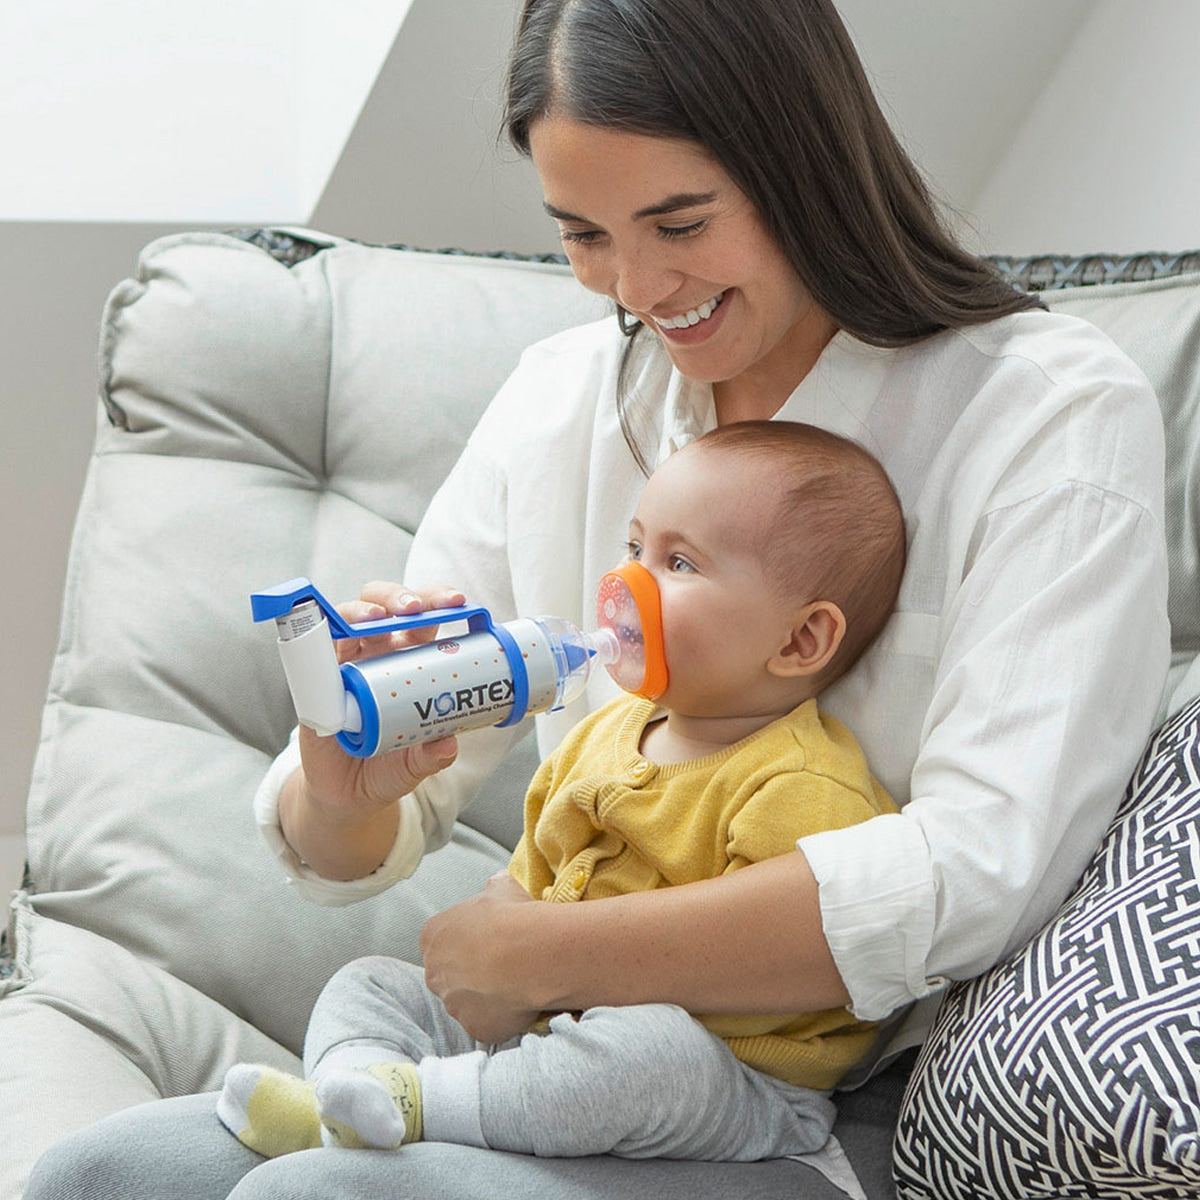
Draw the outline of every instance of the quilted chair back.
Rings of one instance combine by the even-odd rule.
[[[488,788],[431,870],[383,897],[336,912],[295,897],[265,852],[251,819],[250,797],[295,720],[271,634],[249,620],[249,593],[306,574],[330,597],[354,596],[365,579],[400,577],[416,524],[487,402],[530,342],[604,311],[559,265],[412,252],[304,237],[185,234],[153,242],[109,299],[100,336],[101,418],[70,556],[63,621],[28,812],[31,907],[38,916],[98,934],[182,980],[295,1051],[319,983],[355,954],[384,951],[415,959],[423,917],[476,888],[503,862],[518,832],[528,763]]]

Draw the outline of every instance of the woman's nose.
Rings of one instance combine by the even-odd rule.
[[[643,251],[636,251],[615,257],[611,294],[622,307],[632,312],[651,312],[678,289],[680,280],[679,273],[671,269],[661,256]]]

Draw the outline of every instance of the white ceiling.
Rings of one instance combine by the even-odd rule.
[[[312,212],[412,0],[97,0],[0,0],[0,216],[9,221],[126,221],[194,223],[251,220],[303,221]]]

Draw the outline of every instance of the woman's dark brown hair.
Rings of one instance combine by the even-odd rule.
[[[703,145],[749,198],[813,299],[842,328],[872,345],[894,346],[1040,305],[1037,299],[1014,289],[989,263],[963,249],[947,231],[918,172],[884,118],[848,33],[831,0],[525,0],[510,61],[506,114],[507,131],[514,146],[528,154],[530,125],[551,111],[591,125],[693,141]]]

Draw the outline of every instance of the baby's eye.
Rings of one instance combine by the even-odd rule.
[[[633,561],[637,561],[641,559],[642,555],[642,548],[640,544],[634,541],[626,542],[626,552],[627,558]]]
[[[672,554],[668,560],[668,567],[670,571],[677,573],[689,573],[695,571],[695,567],[685,558],[678,554]]]

